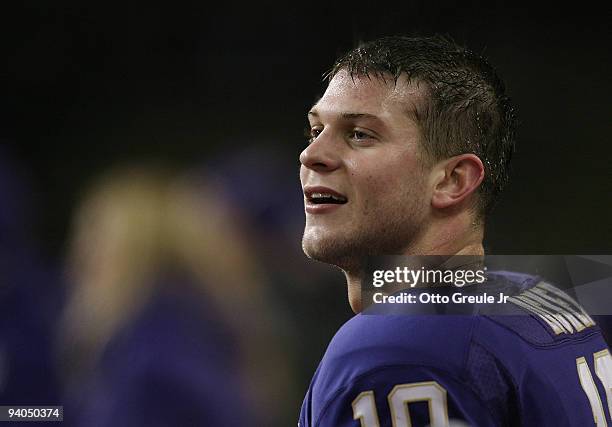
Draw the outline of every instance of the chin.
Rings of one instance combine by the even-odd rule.
[[[329,249],[330,243],[326,242],[322,239],[317,239],[309,236],[305,234],[302,240],[302,249],[306,256],[312,259],[323,262],[327,262],[331,258]]]
[[[357,258],[354,245],[339,236],[332,237],[327,235],[325,238],[318,238],[305,232],[302,242],[302,248],[304,253],[310,258],[314,260],[333,265],[345,270],[350,266],[354,265]]]

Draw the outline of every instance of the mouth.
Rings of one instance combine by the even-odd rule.
[[[328,193],[316,192],[307,197],[308,201],[314,204],[344,204],[348,201],[344,196],[337,196],[333,194]]]
[[[348,198],[334,190],[324,187],[305,187],[304,189],[306,212],[311,213],[321,213],[328,212],[348,202]]]

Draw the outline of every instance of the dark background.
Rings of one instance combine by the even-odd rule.
[[[445,34],[487,56],[507,83],[508,91],[517,106],[521,123],[511,182],[494,214],[488,220],[486,244],[492,254],[569,254],[610,253],[612,238],[610,223],[612,217],[611,114],[609,11],[576,3],[564,9],[558,4],[549,8],[506,6],[499,2],[458,2],[408,1],[399,6],[382,3],[336,5],[306,2],[293,5],[176,3],[143,7],[124,2],[116,5],[28,2],[0,12],[0,56],[0,143],[18,165],[32,192],[31,232],[45,254],[61,263],[74,207],[93,179],[113,165],[155,160],[181,167],[218,166],[240,182],[252,180],[258,191],[234,192],[248,212],[280,211],[295,222],[281,231],[292,250],[270,243],[279,232],[261,217],[249,223],[262,238],[256,250],[274,267],[283,264],[284,271],[272,271],[284,305],[294,321],[299,392],[304,391],[329,338],[350,315],[342,276],[322,274],[320,265],[303,260],[299,247],[303,210],[298,175],[298,155],[305,145],[306,111],[325,88],[321,77],[337,57],[360,41],[391,34]],[[288,403],[288,412],[297,413],[299,398]]]
[[[305,111],[324,88],[320,78],[338,54],[369,38],[390,34],[445,33],[489,57],[507,83],[522,120],[512,182],[488,228],[488,249],[495,253],[600,253],[610,251],[611,190],[610,143],[610,46],[608,10],[578,5],[550,8],[510,7],[494,2],[447,2],[411,1],[401,5],[330,5],[310,3],[279,6],[261,4],[241,5],[227,2],[214,6],[199,3],[140,7],[127,2],[114,6],[30,2],[0,15],[3,56],[0,137],[26,168],[34,184],[36,205],[42,214],[35,222],[37,233],[49,253],[61,252],[72,207],[85,182],[114,163],[158,157],[182,166],[225,156],[238,149],[264,147],[295,166],[296,175],[283,178],[297,182],[298,155],[304,142]]]

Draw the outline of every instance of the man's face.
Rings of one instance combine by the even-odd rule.
[[[415,240],[425,224],[430,207],[430,192],[427,185],[427,170],[419,154],[421,132],[410,114],[421,100],[424,92],[401,75],[396,85],[391,77],[385,81],[375,77],[351,77],[347,72],[342,71],[334,76],[323,96],[308,113],[312,137],[309,145],[300,155],[300,177],[304,193],[306,221],[302,244],[304,251],[309,257],[345,268],[353,267],[368,255],[404,253]]]

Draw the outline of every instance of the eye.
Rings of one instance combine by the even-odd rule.
[[[350,139],[351,139],[358,142],[366,142],[369,140],[373,139],[374,137],[367,133],[357,129],[352,129],[348,135]]]
[[[309,144],[313,142],[320,135],[323,130],[321,127],[315,127],[311,128],[306,128],[305,131],[305,137],[306,137]]]

